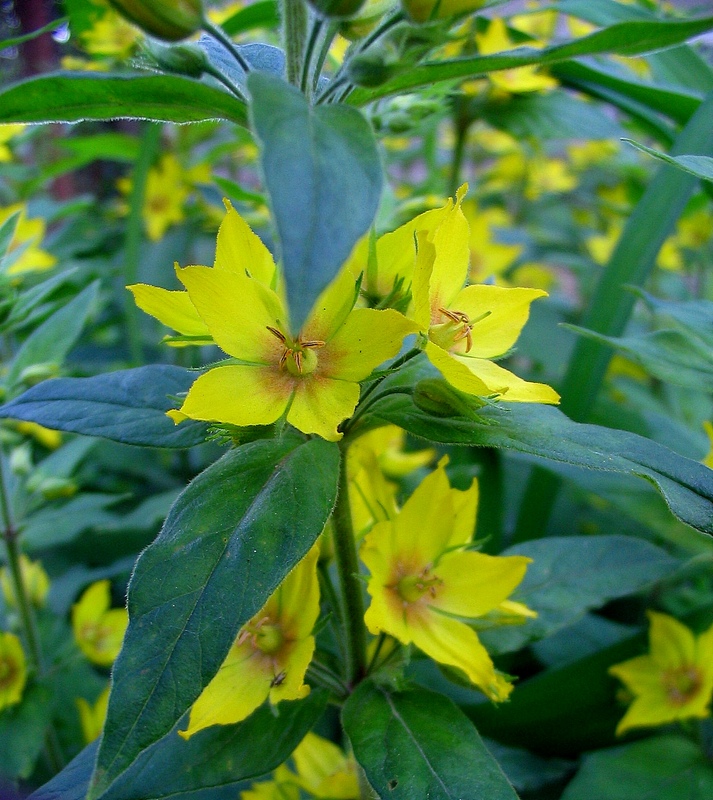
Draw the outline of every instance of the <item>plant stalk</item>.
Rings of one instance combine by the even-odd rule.
[[[203,30],[212,36],[224,46],[231,54],[242,69],[247,74],[251,71],[251,67],[239,50],[233,41],[220,26],[215,25],[206,18],[203,19],[202,26]]]
[[[286,59],[287,81],[295,86],[300,87],[304,60],[307,35],[307,13],[304,0],[281,0],[281,12],[283,28],[282,35]]]
[[[346,647],[345,679],[350,689],[363,678],[366,672],[366,633],[364,621],[364,607],[361,582],[359,576],[359,567],[348,492],[347,451],[343,446],[341,454],[338,497],[333,516],[334,529],[333,534],[335,557],[343,601]]]

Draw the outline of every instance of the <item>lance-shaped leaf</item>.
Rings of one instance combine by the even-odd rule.
[[[670,21],[637,20],[618,23],[580,38],[547,47],[540,50],[525,47],[499,54],[426,62],[398,75],[375,89],[358,89],[350,95],[348,102],[354,105],[361,105],[392,94],[398,94],[442,81],[479,76],[489,72],[534,64],[546,65],[582,56],[608,53],[632,56],[675,45],[713,28],[713,15],[684,21]]]
[[[444,404],[439,416],[429,413],[414,403],[411,385],[434,373],[419,359],[414,359],[406,368],[382,383],[368,410],[368,425],[394,423],[416,436],[447,444],[459,444],[503,448],[554,461],[592,469],[636,475],[649,481],[660,491],[670,509],[680,520],[701,531],[713,534],[713,471],[702,464],[682,456],[656,442],[630,432],[574,422],[555,407],[528,403],[498,403],[467,414],[468,409]],[[453,400],[467,405],[463,398],[453,391]],[[445,392],[452,392],[444,383]]]
[[[166,800],[182,793],[190,793],[192,800],[222,800],[227,797],[234,798],[241,782],[267,773],[285,761],[324,711],[328,697],[324,690],[315,690],[303,701],[280,703],[277,714],[265,704],[243,722],[226,726],[218,726],[199,732],[186,743],[174,730],[142,754],[104,796],[105,800]],[[96,754],[96,745],[90,745],[61,772],[31,796],[33,800],[83,800],[86,794]]]
[[[425,798],[432,800],[455,800],[462,797],[471,800],[517,800],[517,795],[497,763],[486,748],[472,724],[451,700],[438,693],[422,689],[396,692],[365,682],[360,685],[347,701],[343,710],[343,725],[352,745],[356,759],[379,797],[406,800]]]
[[[246,108],[243,103],[226,92],[194,80],[175,75],[150,76],[138,75],[108,75],[61,72],[26,80],[12,85],[0,93],[0,123],[12,123],[77,122],[87,120],[107,120],[121,118],[146,119],[165,122],[184,123],[221,119],[243,126],[247,124]]]
[[[134,763],[141,753],[168,733],[218,671],[240,628],[255,615],[297,562],[307,553],[326,523],[335,501],[339,455],[338,446],[320,439],[291,438],[257,441],[232,451],[196,478],[176,501],[157,540],[139,557],[128,593],[129,625],[121,652],[115,664],[106,725],[89,796],[98,798]]]
[[[186,393],[195,379],[195,373],[171,365],[151,365],[87,378],[63,378],[48,380],[36,385],[0,408],[0,417],[33,422],[58,430],[107,438],[127,444],[158,447],[190,447],[205,441],[206,426],[202,423],[188,420],[177,426],[166,415],[166,411],[176,406],[175,397]]]
[[[280,251],[286,282],[293,329],[299,329],[322,288],[332,279],[360,236],[365,233],[374,218],[380,198],[382,175],[380,160],[371,128],[358,111],[339,105],[311,107],[302,93],[276,76],[253,71],[248,79],[253,128],[261,144],[261,164],[280,241]]]
[[[691,155],[670,156],[664,153],[624,137],[623,141],[663,162],[671,165],[703,180],[709,181],[713,181],[713,158],[707,156]]]

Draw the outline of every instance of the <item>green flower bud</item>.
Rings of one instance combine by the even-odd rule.
[[[485,0],[401,0],[402,7],[412,20],[421,23],[447,18],[477,10],[485,4]]]
[[[316,11],[319,16],[326,18],[334,18],[339,19],[352,17],[359,11],[364,4],[365,0],[308,0],[309,5]]]
[[[120,13],[147,33],[166,41],[176,41],[187,38],[201,29],[203,18],[202,0],[109,0],[110,4],[116,8]]]
[[[207,61],[204,51],[198,46],[191,43],[169,47],[164,46],[148,41],[145,45],[145,50],[162,70],[192,77],[201,77],[207,65]]]
[[[463,394],[449,385],[445,380],[430,378],[419,381],[415,386],[412,397],[415,405],[422,411],[436,417],[464,417],[475,420],[480,420],[474,409],[484,406],[485,402],[473,396]]]
[[[382,51],[370,51],[351,59],[347,66],[347,73],[350,81],[355,85],[370,88],[378,86],[387,81],[394,73],[394,64],[389,62],[387,55]]]
[[[366,37],[376,26],[383,16],[396,6],[396,0],[368,0],[358,15],[344,22],[340,27],[340,34],[351,41]]]

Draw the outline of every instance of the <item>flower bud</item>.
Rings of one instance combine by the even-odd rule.
[[[345,21],[340,27],[340,34],[351,41],[362,38],[370,33],[376,26],[382,17],[396,6],[395,0],[368,0],[358,15]]]
[[[413,21],[421,23],[443,19],[479,9],[485,4],[485,0],[401,0],[402,7]]]
[[[355,85],[370,88],[377,87],[387,81],[394,74],[394,64],[389,62],[387,55],[382,51],[377,50],[364,53],[353,58],[348,62],[347,73],[350,81]]]
[[[144,49],[160,68],[165,71],[199,78],[204,72],[207,65],[207,61],[204,51],[198,46],[190,43],[168,47],[152,42],[147,42]]]
[[[318,15],[325,18],[339,19],[352,17],[358,12],[364,4],[365,0],[308,0],[309,5],[313,8]]]
[[[413,402],[422,411],[436,417],[465,417],[470,419],[479,420],[474,408],[482,407],[486,403],[473,396],[465,395],[452,387],[444,380],[433,378],[428,378],[418,382],[413,389]]]
[[[203,18],[202,0],[108,0],[120,13],[147,33],[166,41],[177,41],[186,38],[201,29]]]

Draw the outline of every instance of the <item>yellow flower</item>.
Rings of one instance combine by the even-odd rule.
[[[198,731],[217,724],[233,724],[246,718],[268,698],[272,704],[304,698],[310,690],[304,683],[304,677],[316,646],[312,631],[319,614],[319,589],[317,575],[319,545],[315,545],[276,590],[263,607],[242,629],[217,674],[205,688],[192,707],[187,729],[178,733],[186,740]]]
[[[482,281],[490,276],[500,276],[518,258],[523,249],[522,245],[504,244],[496,240],[493,229],[497,227],[506,227],[511,224],[511,219],[504,209],[493,207],[479,210],[473,200],[463,204],[463,211],[469,224],[470,232],[469,246],[470,252],[470,280],[474,283]]]
[[[606,264],[609,260],[619,239],[622,231],[622,227],[620,223],[613,223],[608,228],[606,232],[590,236],[586,241],[586,246],[593,260],[599,264]]]
[[[333,800],[355,800],[360,797],[355,759],[346,755],[337,745],[326,739],[311,732],[305,736],[292,755],[297,773],[298,784],[315,798]]]
[[[491,699],[496,701],[505,700],[513,687],[497,671],[473,629],[460,619],[473,621],[498,608],[521,581],[530,559],[520,556],[496,557],[468,550],[474,531],[478,494],[477,482],[464,492],[451,489],[442,463],[416,489],[395,519],[378,522],[365,539],[360,555],[371,574],[367,588],[372,600],[365,616],[367,627],[374,635],[384,631],[405,644],[412,643],[435,660],[460,670]]]
[[[12,160],[12,152],[7,144],[10,140],[21,133],[25,129],[26,125],[22,124],[6,124],[4,125],[0,125],[0,163],[4,162],[8,162]]]
[[[424,349],[429,359],[451,385],[463,392],[478,396],[499,396],[507,401],[557,403],[560,397],[550,386],[526,382],[490,360],[504,355],[512,348],[529,316],[530,303],[536,298],[546,296],[543,290],[475,284],[462,288],[467,275],[469,256],[469,235],[468,224],[461,210],[461,203],[467,187],[463,186],[458,192],[455,202],[449,199],[442,223],[430,237],[422,232],[418,234],[419,250],[413,282],[414,318],[427,341]]]
[[[35,271],[43,271],[49,269],[55,265],[56,261],[55,257],[41,249],[40,245],[45,233],[45,221],[39,217],[31,219],[27,217],[26,207],[22,204],[16,204],[0,210],[0,225],[15,213],[20,211],[13,238],[10,243],[8,253],[22,247],[23,250],[7,271],[7,275],[16,275],[24,272]]]
[[[678,244],[676,237],[668,237],[664,242],[658,254],[656,263],[660,268],[672,271],[679,271],[683,269],[684,263]]]
[[[662,613],[648,612],[651,625],[649,633],[650,649],[649,653],[610,667],[608,672],[620,680],[634,696],[634,700],[615,730],[618,736],[631,728],[662,725],[673,721],[691,718],[704,718],[711,715],[709,706],[713,689],[713,626],[697,637],[684,625],[672,617]]]
[[[84,51],[97,56],[109,56],[119,59],[127,57],[134,48],[141,35],[138,30],[112,9],[108,8],[94,20],[92,27],[82,32],[80,37]]]
[[[560,193],[569,191],[577,186],[577,177],[570,172],[566,163],[560,159],[548,159],[539,157],[531,159],[528,163],[527,174],[527,184],[525,190],[525,197],[533,201],[545,193]]]
[[[619,147],[617,142],[610,140],[596,140],[569,145],[566,149],[569,159],[575,169],[581,171],[588,169],[614,156],[618,152]]]
[[[62,441],[62,435],[60,431],[53,429],[47,428],[37,423],[25,421],[20,421],[15,423],[15,427],[18,432],[32,437],[41,444],[48,449],[55,449],[59,447]]]
[[[28,597],[32,603],[38,607],[43,607],[50,584],[47,574],[39,561],[32,562],[23,553],[20,557],[20,568],[23,584]],[[11,607],[16,607],[17,605],[14,587],[8,567],[3,567],[0,571],[0,583],[6,604]]]
[[[713,469],[713,422],[709,421],[704,421],[703,426],[709,440],[710,446],[709,452],[703,460],[704,464],[712,469]]]
[[[93,742],[102,732],[107,713],[109,693],[109,686],[107,686],[92,705],[83,698],[76,698],[76,704],[78,709],[84,740],[86,744]]]
[[[680,218],[677,224],[677,240],[680,245],[691,249],[696,249],[704,246],[713,236],[713,215],[706,209],[699,209]]]
[[[305,433],[315,433],[333,442],[342,438],[336,427],[352,415],[360,394],[359,383],[384,361],[396,355],[405,336],[416,331],[412,323],[394,310],[353,309],[357,288],[351,272],[345,269],[321,294],[301,331],[296,336],[290,331],[287,310],[280,295],[266,284],[261,274],[276,270],[267,249],[258,250],[266,259],[252,263],[247,243],[258,237],[251,239],[226,236],[231,268],[192,266],[177,270],[178,279],[186,286],[188,299],[211,337],[227,354],[239,361],[209,370],[195,381],[179,411],[168,413],[177,422],[187,418],[227,423],[239,426],[270,425],[285,414],[287,422]],[[177,317],[174,306],[154,309],[150,313],[167,323],[170,314]],[[154,291],[152,297],[157,305],[169,294]],[[188,306],[178,292],[169,301],[181,300],[184,312]]]
[[[0,711],[6,707],[16,704],[20,702],[27,678],[25,655],[19,639],[15,634],[8,632],[0,632]]]
[[[536,65],[526,66],[495,71],[488,74],[489,78],[496,87],[509,93],[523,93],[548,90],[558,85],[557,80],[547,75],[539,73]],[[500,18],[494,18],[490,22],[486,32],[475,34],[475,39],[478,46],[478,50],[481,55],[488,55],[512,50],[516,47],[509,38],[504,20]],[[536,46],[536,43],[528,42],[528,47]]]
[[[525,4],[529,13],[525,13],[513,16],[510,20],[510,24],[515,28],[526,33],[535,39],[547,42],[551,39],[554,33],[558,16],[558,12],[554,9],[550,9],[537,11],[537,2],[529,2]]]
[[[107,666],[111,665],[120,651],[125,631],[128,624],[128,615],[126,609],[110,609],[110,580],[101,580],[91,585],[82,595],[80,599],[72,608],[72,624],[75,640],[82,651],[89,660],[98,665]]]

